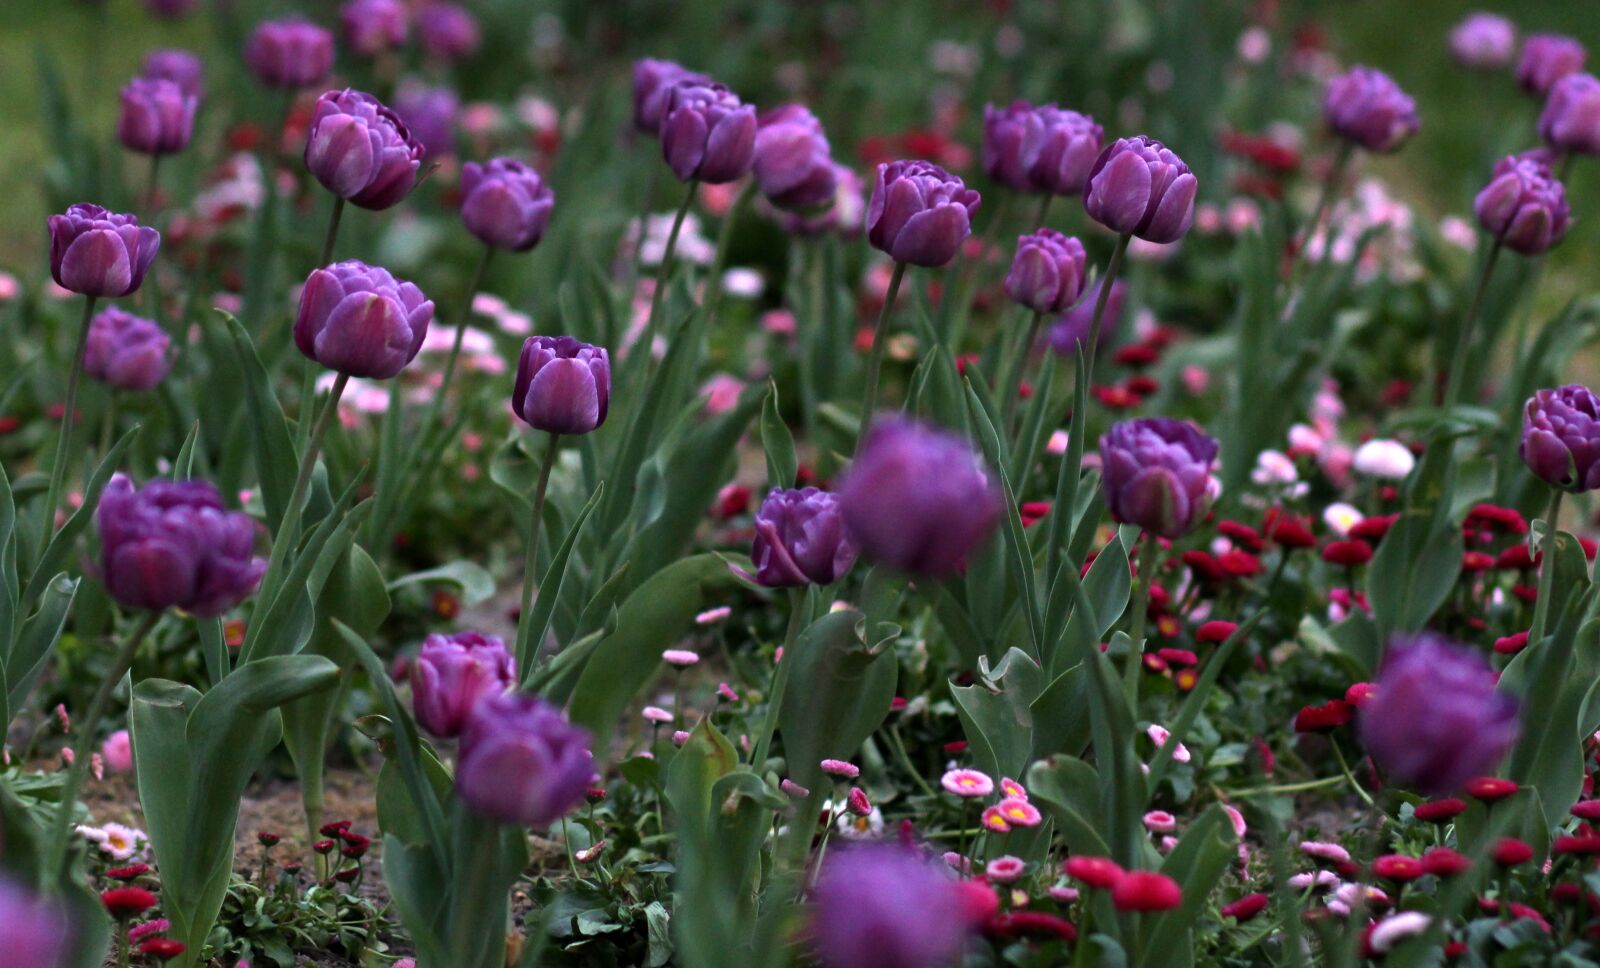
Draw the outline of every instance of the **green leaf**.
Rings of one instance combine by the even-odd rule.
[[[968,687],[951,686],[949,691],[956,704],[975,762],[980,770],[997,777],[1021,775],[1028,764],[1034,743],[1033,705],[1045,690],[1044,673],[1036,661],[1020,650],[1010,649],[992,671],[987,668],[987,658],[980,659],[981,672],[980,681]]]
[[[775,488],[794,488],[797,479],[798,465],[792,433],[782,419],[776,383],[769,381],[769,392],[762,406],[760,430],[767,463],[768,485]]]
[[[603,498],[605,487],[602,481],[580,511],[541,579],[533,608],[524,623],[519,623],[518,650],[517,660],[522,673],[524,687],[531,681],[536,670],[536,658],[548,635],[567,575],[570,559],[584,525]],[[521,634],[524,627],[529,631],[526,638]]]
[[[1236,628],[1228,637],[1206,660],[1200,675],[1179,709],[1178,714],[1169,727],[1169,738],[1157,751],[1149,767],[1146,786],[1153,796],[1171,763],[1173,754],[1185,738],[1203,709],[1219,675],[1234,652],[1242,643],[1265,614],[1265,610],[1258,610]]]
[[[1558,826],[1566,817],[1565,808],[1581,796],[1584,773],[1584,744],[1588,736],[1581,721],[1591,688],[1600,676],[1600,618],[1583,622],[1585,597],[1571,596],[1551,636],[1519,653],[1503,672],[1498,687],[1520,699],[1524,710],[1521,732],[1504,768],[1507,776],[1521,784],[1538,789],[1550,827]]]
[[[1165,964],[1177,965],[1190,964],[1193,960],[1193,930],[1210,903],[1210,894],[1236,855],[1232,826],[1218,804],[1213,804],[1193,822],[1161,865],[1161,872],[1174,879],[1182,887],[1182,902],[1179,907],[1147,920],[1143,927],[1142,951],[1161,952]]]
[[[802,632],[791,656],[786,651],[783,662],[794,662],[779,716],[779,731],[789,774],[800,785],[820,791],[824,783],[820,765],[823,759],[851,759],[887,716],[898,677],[898,665],[892,648],[869,649],[862,614],[848,609],[824,615]]]
[[[6,704],[12,711],[23,708],[33,684],[44,668],[45,661],[59,639],[77,591],[79,580],[71,578],[64,572],[55,576],[46,589],[38,609],[24,622],[10,655],[4,657]]]
[[[1032,765],[1026,775],[1030,800],[1044,807],[1054,820],[1066,843],[1070,853],[1104,857],[1111,853],[1096,821],[1101,815],[1101,778],[1094,768],[1080,759],[1063,754],[1042,759]]]
[[[494,578],[484,567],[462,558],[443,565],[410,574],[389,582],[387,588],[391,592],[415,585],[448,584],[457,587],[463,605],[469,607],[480,604],[492,598],[496,590]]]
[[[254,458],[269,530],[276,536],[283,522],[299,463],[287,421],[272,388],[271,380],[255,351],[248,334],[236,318],[223,310],[215,310],[223,317],[233,342],[238,364],[243,374],[245,402],[250,424]]]
[[[84,488],[83,501],[49,541],[22,596],[21,607],[25,609],[43,593],[45,585],[65,562],[78,536],[87,526],[98,506],[99,497],[104,487],[120,465],[122,457],[142,429],[136,425],[125,433],[106,455]]]

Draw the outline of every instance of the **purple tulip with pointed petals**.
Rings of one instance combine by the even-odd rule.
[[[755,535],[751,556],[757,569],[755,580],[766,587],[782,587],[812,584],[827,585],[836,581],[849,571],[858,553],[854,543],[847,534],[838,496],[810,486],[802,489],[772,488],[755,517]]]
[[[949,264],[971,233],[971,220],[982,202],[979,193],[966,187],[962,179],[927,161],[911,160],[880,164],[866,219],[868,241],[896,261],[924,267],[937,267]]]
[[[1547,164],[1530,154],[1504,158],[1496,165],[1492,181],[1475,197],[1474,208],[1480,223],[1489,234],[1510,249],[1524,255],[1538,255],[1561,241],[1570,223],[1570,212],[1563,185],[1552,173]]]
[[[1083,192],[1090,173],[1103,148],[1104,130],[1091,117],[1050,104],[1035,109],[1038,126],[1031,130],[1026,152],[1029,162],[1028,177],[1037,190],[1063,196],[1079,195]]]
[[[328,92],[319,97],[313,112],[305,155],[306,166],[326,189],[356,205],[371,210],[387,209],[405,198],[414,188],[423,150],[400,117],[370,94],[352,89]]]
[[[513,410],[531,427],[551,433],[568,435],[589,433],[603,424],[607,415],[611,385],[609,355],[606,349],[585,343],[573,337],[536,336],[526,340],[519,358],[512,398]]]
[[[75,204],[62,214],[50,216],[48,224],[51,241],[51,272],[56,283],[69,291],[93,297],[115,297],[130,294],[139,288],[159,249],[161,238],[156,229],[139,226],[137,217],[130,214],[116,214],[94,204]]]
[[[462,732],[454,786],[463,803],[477,814],[503,823],[544,829],[582,803],[595,769],[588,731],[570,723],[561,711],[533,694],[510,693],[482,699],[473,706]]]
[[[658,136],[667,107],[667,100],[673,85],[682,80],[691,80],[706,84],[712,83],[707,75],[689,70],[674,62],[645,58],[633,62],[633,112],[634,126],[638,131],[654,136]]]
[[[436,737],[451,738],[460,734],[476,705],[483,700],[504,694],[517,684],[516,662],[501,638],[473,631],[449,635],[429,634],[409,670],[415,715],[419,725]]]
[[[829,144],[820,123],[805,106],[792,103],[760,115],[754,146],[753,171],[758,188],[773,205],[786,209],[813,209],[833,201],[837,178]]]
[[[158,324],[114,306],[96,315],[92,321],[86,340],[83,364],[86,375],[116,388],[128,391],[147,391],[158,385],[170,370],[168,355],[170,339]]]
[[[540,241],[547,225],[554,202],[554,193],[533,168],[516,159],[500,157],[481,165],[470,161],[463,166],[461,182],[461,215],[467,230],[487,245],[513,251],[528,251]]]
[[[1218,442],[1188,422],[1167,418],[1142,418],[1117,423],[1101,438],[1102,484],[1111,517],[1119,523],[1136,525],[1157,536],[1172,539],[1188,534],[1202,519],[1211,504],[1210,474],[1219,449]]]
[[[1555,487],[1574,493],[1600,488],[1600,399],[1584,386],[1573,384],[1554,389],[1540,389],[1525,403],[1521,443],[1519,452],[1524,462],[1536,476]]]
[[[758,123],[755,108],[742,103],[736,94],[721,84],[681,79],[668,89],[659,133],[665,160],[680,180],[719,184],[735,181],[751,171]]]
[[[417,355],[434,315],[434,304],[412,283],[397,279],[385,269],[351,259],[312,272],[303,288],[294,329],[295,342],[303,354],[331,370],[355,377],[386,379],[395,376]]]
[[[1091,217],[1114,232],[1132,235],[1149,242],[1168,243],[1176,241],[1186,234],[1192,223],[1197,183],[1189,168],[1179,157],[1160,142],[1142,135],[1118,140],[1104,150],[1094,164],[1086,184],[1084,198],[1085,209]]]
[[[1558,152],[1600,156],[1600,79],[1588,73],[1573,73],[1562,78],[1553,85],[1539,120],[1539,133],[1546,143]]]
[[[264,84],[273,89],[291,90],[318,85],[326,81],[331,71],[334,57],[334,38],[331,31],[298,17],[266,21],[256,28],[246,46],[245,60],[252,73]]]

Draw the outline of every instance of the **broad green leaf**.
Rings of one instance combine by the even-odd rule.
[[[279,531],[285,516],[299,462],[287,421],[273,390],[271,381],[244,327],[230,314],[218,309],[233,340],[236,358],[244,379],[244,394],[250,425],[254,459],[269,528],[276,535]]]
[[[792,434],[782,418],[776,382],[771,382],[762,407],[760,428],[762,441],[767,463],[768,485],[774,488],[792,488],[796,484],[798,464]]]
[[[985,669],[978,682],[968,687],[951,686],[949,691],[956,704],[975,762],[980,769],[992,776],[1019,776],[1028,765],[1034,742],[1034,721],[1032,706],[1045,690],[1044,673],[1035,660],[1020,650],[1012,648],[992,671]]]
[[[580,511],[544,573],[539,585],[533,609],[518,626],[517,657],[524,687],[530,682],[536,670],[536,659],[549,633],[557,603],[560,599],[567,576],[570,559],[585,524],[603,497],[605,487],[602,481]]]
[[[1162,953],[1163,963],[1176,966],[1193,963],[1193,929],[1210,905],[1210,894],[1236,855],[1232,826],[1219,805],[1213,804],[1185,830],[1177,845],[1161,864],[1161,872],[1174,879],[1182,887],[1182,903],[1178,908],[1147,919],[1143,926],[1142,951]]]
[[[1065,755],[1055,755],[1039,760],[1027,772],[1027,784],[1030,800],[1044,807],[1060,831],[1070,853],[1092,856],[1109,856],[1111,851],[1101,831],[1101,777],[1094,768],[1080,759]]]
[[[415,585],[446,584],[455,586],[459,591],[463,606],[472,607],[492,598],[496,590],[494,578],[486,569],[474,562],[462,558],[430,569],[409,574],[389,582],[387,588],[391,592]]]

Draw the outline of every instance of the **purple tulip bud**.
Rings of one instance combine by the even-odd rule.
[[[418,29],[421,46],[428,56],[439,60],[456,61],[465,59],[477,52],[481,43],[481,33],[477,18],[462,5],[444,0],[428,0],[418,15]]]
[[[1169,539],[1184,536],[1200,522],[1211,504],[1210,473],[1219,449],[1218,442],[1188,422],[1169,418],[1142,418],[1116,423],[1101,439],[1102,484],[1110,514],[1118,523],[1138,525],[1150,533]]]
[[[1458,791],[1471,778],[1492,773],[1519,734],[1519,704],[1515,698],[1496,689],[1497,675],[1476,651],[1451,643],[1439,635],[1428,633],[1391,638],[1371,696],[1358,711],[1359,734],[1374,762],[1392,778],[1427,794],[1440,795]]]
[[[126,475],[118,474],[107,484],[94,515],[101,541],[101,574],[109,595],[126,608],[157,610],[176,608],[203,618],[220,616],[254,592],[266,570],[266,560],[252,555],[256,525],[247,513],[226,511],[215,486],[203,481],[151,481],[137,491]]]
[[[1051,326],[1047,336],[1050,346],[1059,356],[1072,357],[1080,344],[1086,345],[1091,333],[1094,310],[1103,280],[1087,290],[1077,302]],[[1119,278],[1113,282],[1101,323],[1100,346],[1108,345],[1119,326],[1127,305],[1128,283]]]
[[[1038,131],[1042,126],[1034,107],[1026,101],[1018,100],[1001,109],[986,103],[984,110],[983,136],[980,155],[983,169],[990,178],[1013,191],[1030,192],[1039,190],[1031,179],[1030,170],[1033,158],[1029,153],[1030,145],[1037,145],[1039,138]]]
[[[1573,73],[1562,78],[1553,85],[1539,120],[1539,134],[1557,152],[1591,155],[1600,154],[1600,80],[1588,73]]]
[[[749,172],[753,163],[757,119],[755,109],[742,103],[737,95],[721,84],[681,79],[668,89],[659,133],[665,160],[680,180],[719,184],[737,180]]]
[[[798,212],[778,209],[768,210],[785,232],[795,235],[808,237],[837,232],[847,239],[856,237],[860,234],[865,203],[861,179],[854,171],[843,165],[832,163],[834,189],[831,198],[824,208],[813,211]]]
[[[961,179],[928,161],[908,160],[879,165],[875,185],[866,216],[868,242],[897,261],[924,267],[938,267],[950,263],[971,233],[971,219],[982,203],[979,193],[966,187]]]
[[[145,154],[158,155],[177,153],[187,147],[192,137],[198,97],[187,93],[174,81],[139,77],[130,81],[121,91],[121,109],[117,130],[118,140],[127,149]]]
[[[511,392],[511,407],[531,428],[555,434],[586,434],[606,422],[606,412],[611,404],[611,356],[603,347],[590,345],[572,336],[530,336],[517,360],[517,378]]]
[[[499,822],[535,828],[547,827],[583,802],[594,768],[589,732],[570,723],[561,711],[533,694],[508,693],[483,699],[473,706],[462,733],[454,787],[464,803],[475,813]]]
[[[466,228],[486,245],[513,251],[528,251],[540,241],[547,225],[554,202],[554,194],[534,169],[516,159],[500,157],[481,165],[473,162],[464,164],[461,181],[461,215]]]
[[[1003,501],[997,483],[966,439],[954,433],[894,416],[875,419],[837,492],[850,537],[869,555],[905,572],[938,576],[950,575],[962,567],[968,555],[991,536],[1003,512]]]
[[[137,217],[130,214],[116,214],[94,204],[75,204],[63,214],[49,216],[48,225],[51,241],[51,272],[56,283],[69,291],[93,297],[114,297],[130,294],[139,288],[160,247],[160,234],[153,228],[139,226]]]
[[[1081,295],[1085,281],[1086,265],[1086,251],[1079,240],[1049,228],[1041,228],[1034,233],[1020,237],[1013,262],[1004,282],[1005,292],[1013,301],[1038,313],[1060,313],[1073,304]]]
[[[452,89],[442,86],[432,86],[409,79],[401,83],[395,94],[393,107],[396,115],[403,120],[413,139],[422,148],[421,157],[430,161],[455,152],[455,125],[460,106],[459,98]]]
[[[294,331],[295,343],[303,354],[331,370],[355,377],[385,379],[395,376],[417,355],[434,315],[434,306],[414,284],[397,279],[385,269],[351,259],[311,272],[302,290]]]
[[[363,208],[378,210],[387,209],[405,198],[414,187],[423,149],[397,114],[371,95],[352,89],[326,92],[317,100],[311,121],[304,162],[324,188]]]
[[[953,876],[912,849],[892,843],[850,845],[830,854],[813,889],[809,931],[825,968],[936,968],[956,962],[971,924],[962,903],[961,888]]]
[[[246,46],[245,60],[252,73],[266,86],[277,89],[298,89],[324,83],[331,72],[334,56],[334,38],[331,31],[298,17],[265,21],[256,28]]]
[[[1576,493],[1600,488],[1600,400],[1585,387],[1573,384],[1554,389],[1540,389],[1525,403],[1520,455],[1527,466],[1536,476],[1555,487]]]
[[[1133,138],[1120,139],[1103,150],[1093,166],[1085,186],[1084,203],[1087,214],[1118,234],[1131,234],[1149,242],[1168,243],[1176,241],[1187,233],[1192,222],[1197,183],[1189,168],[1179,157],[1160,142],[1141,135]]]
[[[472,631],[449,635],[429,634],[409,670],[416,720],[423,728],[436,737],[451,738],[461,733],[473,708],[482,700],[504,694],[517,685],[516,662],[500,638]]]
[[[849,571],[857,555],[857,549],[846,533],[838,496],[812,487],[800,489],[772,488],[755,517],[755,535],[751,556],[757,568],[755,580],[766,587],[783,587],[810,584],[829,585]]]
[[[1102,150],[1104,135],[1103,129],[1091,117],[1050,104],[1039,107],[1034,111],[1039,123],[1036,130],[1032,132],[1027,154],[1030,160],[1029,177],[1035,189],[1061,196],[1079,195],[1083,192],[1090,173]]]
[[[199,98],[203,92],[203,66],[199,57],[191,51],[180,49],[159,49],[152,52],[144,59],[141,70],[141,77],[153,80],[166,80],[177,84],[184,94]]]
[[[87,336],[83,363],[85,375],[125,391],[147,391],[157,386],[170,370],[167,354],[171,340],[158,324],[112,306],[94,317]]]
[[[711,83],[711,79],[706,75],[691,71],[674,62],[646,58],[635,61],[633,67],[633,96],[634,126],[638,131],[654,136],[658,136],[666,111],[668,97],[673,86],[681,80],[690,80],[705,84]]]
[[[1582,70],[1586,63],[1587,53],[1583,45],[1574,38],[1559,34],[1542,33],[1529,35],[1524,41],[1521,58],[1516,71],[1517,81],[1524,91],[1539,97],[1546,96],[1555,83],[1563,77]]]
[[[154,16],[165,19],[181,19],[193,11],[198,4],[198,0],[144,0],[146,9]]]
[[[404,3],[399,0],[351,0],[341,8],[340,19],[346,44],[357,56],[372,57],[384,51],[403,47],[407,40],[410,26],[410,15]]]
[[[773,204],[784,209],[813,209],[833,201],[837,178],[830,153],[830,146],[819,121],[803,105],[791,104],[769,111],[760,117],[754,144],[753,169],[758,189]]]
[[[36,895],[24,884],[8,875],[0,875],[0,950],[4,950],[10,963],[28,968],[65,968],[69,963],[70,949],[77,935],[61,907]]]
[[[1484,230],[1512,250],[1525,255],[1536,255],[1549,249],[1561,240],[1568,227],[1570,214],[1563,185],[1551,172],[1548,166],[1534,157],[1525,155],[1502,159],[1496,166],[1491,181],[1475,198],[1474,209]]]
[[[1414,102],[1386,73],[1364,66],[1358,66],[1330,80],[1325,92],[1323,110],[1325,121],[1334,134],[1374,153],[1388,153],[1396,150],[1420,128]]]
[[[1516,30],[1512,22],[1503,16],[1485,12],[1476,12],[1468,15],[1451,30],[1449,37],[1449,49],[1456,62],[1467,69],[1485,71],[1499,70],[1509,65],[1515,54]]]

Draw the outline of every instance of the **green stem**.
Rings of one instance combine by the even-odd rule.
[[[1228,798],[1246,798],[1257,795],[1302,792],[1347,783],[1345,776],[1335,776],[1299,782],[1222,791]]]
[[[44,526],[42,532],[47,538],[41,542],[41,548],[48,545],[48,537],[55,532],[55,514],[60,501],[71,438],[74,431],[78,390],[81,380],[86,342],[97,300],[96,296],[86,296],[83,313],[70,364],[62,422],[46,495]]]
[[[126,638],[110,669],[102,680],[84,716],[78,720],[79,733],[72,746],[73,760],[59,795],[59,802],[46,846],[44,860],[39,869],[41,889],[48,894],[54,894],[61,885],[72,814],[90,765],[97,725],[105,714],[115,689],[129,670],[140,645],[162,616],[162,612],[148,612]]]
[[[541,469],[535,487],[532,503],[521,596],[521,611],[519,615],[516,652],[520,672],[525,675],[532,667],[536,643],[531,643],[535,577],[542,526],[542,516],[550,476],[557,457],[560,435],[552,432],[547,441]]]
[[[759,771],[764,763],[776,728],[781,704],[794,659],[794,651],[805,613],[805,600],[803,588],[790,588],[789,599],[790,613],[781,656],[774,670],[766,714],[750,762],[752,767]]]
[[[129,925],[126,919],[119,920],[117,932],[117,944],[118,956],[117,963],[120,968],[130,968],[130,950]]]
[[[1093,385],[1094,366],[1103,323],[1104,313],[1110,297],[1111,291],[1120,271],[1128,245],[1131,239],[1131,234],[1120,235],[1109,260],[1098,291],[1085,354],[1085,373],[1090,385]]]
[[[340,226],[345,205],[345,198],[336,195],[334,202],[321,253],[318,268],[324,267],[331,264],[334,249]]]
[[[472,314],[472,308],[475,298],[495,251],[493,247],[485,245],[482,255],[476,266],[468,286],[452,346],[446,361],[441,384],[428,413],[428,417],[418,439],[426,439],[433,429],[452,384],[466,329]]]
[[[708,289],[706,300],[706,324],[708,331],[714,327],[724,292],[722,280],[726,265],[734,227],[756,192],[755,183],[752,178],[742,189],[723,219],[720,229],[714,263],[707,283]]]
[[[1160,554],[1158,541],[1154,535],[1144,532],[1139,550],[1139,576],[1133,606],[1128,657],[1125,672],[1124,687],[1130,710],[1137,716],[1137,704],[1142,666],[1143,645],[1151,590]]]
[[[874,336],[865,379],[865,387],[857,443],[863,438],[877,404],[881,369],[887,343],[888,322],[907,268],[907,262],[896,262],[875,327]]]
[[[1330,737],[1330,743],[1341,771],[1342,777],[1356,794],[1366,803],[1369,808],[1376,809],[1376,804],[1370,795],[1356,779],[1353,774],[1338,742]]]
[[[688,190],[676,213],[658,269],[655,290],[652,295],[651,307],[644,332],[636,348],[642,352],[646,361],[653,359],[653,342],[659,323],[658,317],[670,283],[677,243],[684,221],[697,193],[699,182],[691,180],[688,184]]]
[[[1551,599],[1554,593],[1555,549],[1559,514],[1565,492],[1555,488],[1546,519],[1546,531],[1541,544],[1541,571],[1533,621],[1529,631],[1528,646],[1535,646],[1542,640],[1548,619]]]
[[[1032,315],[1022,342],[1017,348],[1009,365],[1007,377],[1004,384],[1004,395],[1002,403],[1002,433],[1009,434],[1029,356],[1037,342],[1043,319],[1042,313],[1035,311]]]
[[[152,154],[142,209],[152,220],[156,212],[154,207],[158,188],[160,166],[162,154]]]
[[[892,746],[901,766],[924,794],[931,797],[939,795],[914,766],[909,757],[897,726],[890,725],[887,730]]]
[[[1353,154],[1353,146],[1346,142],[1341,144],[1333,164],[1323,185],[1311,219],[1306,226],[1296,250],[1297,263],[1303,264],[1305,252],[1311,240],[1333,202]],[[1331,248],[1332,241],[1330,237],[1327,248]]]
[[[1048,192],[1043,195],[1035,221],[1036,228],[1041,228],[1046,227],[1046,219],[1053,202],[1054,195]]]
[[[1459,329],[1443,401],[1445,408],[1453,407],[1459,402],[1473,330],[1483,302],[1493,270],[1502,247],[1498,238],[1490,248],[1470,303]]]

